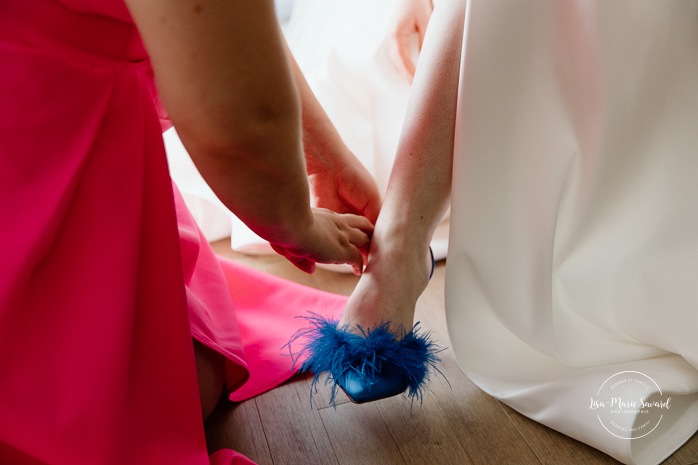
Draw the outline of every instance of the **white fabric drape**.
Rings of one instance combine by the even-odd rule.
[[[668,456],[698,429],[698,110],[698,2],[643,0],[639,1],[469,0],[466,20],[459,95],[447,277],[447,314],[452,344],[461,367],[483,389],[524,414],[566,434],[598,448],[625,463],[654,464]],[[621,371],[640,372],[652,378],[672,403],[656,430],[640,439],[620,439],[604,429],[589,403],[606,379]],[[640,416],[624,415],[630,428]]]

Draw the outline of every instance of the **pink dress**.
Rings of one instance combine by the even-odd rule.
[[[232,451],[220,451],[209,458],[204,440],[191,336],[228,357],[227,379],[233,400],[241,400],[271,388],[291,376],[290,359],[281,355],[281,347],[301,321],[293,317],[314,308],[336,315],[345,299],[281,282],[226,262],[222,268],[181,203],[175,201],[166,163],[147,56],[126,8],[119,0],[1,0],[0,11],[0,224],[0,464],[140,465],[249,464],[250,460]]]

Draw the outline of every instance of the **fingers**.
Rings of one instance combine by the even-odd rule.
[[[369,237],[371,235],[374,229],[374,224],[364,216],[351,214],[343,214],[337,215],[345,219],[349,227],[362,232]],[[356,244],[360,246],[360,244]]]
[[[411,40],[412,36],[416,33],[418,37],[417,45],[417,50],[421,51],[421,47],[424,39],[427,26],[430,17],[433,10],[433,5],[431,0],[404,0],[398,4],[398,10],[396,15],[395,22],[390,49],[391,58],[400,72],[411,82],[414,76],[416,68],[416,61],[413,55],[413,44]]]
[[[360,253],[358,249],[355,249],[355,253],[353,258],[349,263],[352,267],[353,274],[357,276],[361,276],[364,266],[364,256]]]
[[[304,258],[292,256],[286,256],[287,259],[294,265],[302,271],[306,273],[311,274],[315,272],[316,266],[315,262],[311,260]]]
[[[367,258],[368,251],[370,248],[370,242],[373,231],[373,224],[363,216],[348,214],[337,215],[337,219],[346,222],[344,234],[348,242],[344,248],[346,255],[345,261],[352,266],[353,273],[358,276],[362,274]]]
[[[347,223],[350,228],[347,232],[347,238],[350,244],[354,246],[349,251],[350,254],[348,263],[352,264],[354,274],[360,276],[367,261],[368,253],[370,249],[370,243],[374,225],[363,216],[351,215],[343,215]]]
[[[305,272],[310,273],[314,272],[316,262],[325,263],[346,263],[352,266],[353,272],[358,275],[362,273],[366,255],[370,247],[370,240],[373,230],[373,224],[363,216],[351,214],[339,214],[323,209],[313,209],[314,223],[300,243],[292,244],[271,243],[272,248],[287,259],[295,266]]]
[[[412,11],[406,11],[402,13],[404,16],[397,19],[394,28],[391,33],[391,38],[389,46],[390,57],[398,71],[411,83],[415,72],[415,66],[413,61],[413,57],[411,37],[416,32],[417,26]]]
[[[315,262],[301,256],[296,255],[289,250],[284,247],[277,244],[270,243],[273,250],[284,257],[289,261],[295,266],[306,273],[311,274],[315,271],[316,267]]]
[[[372,222],[376,221],[381,205],[381,199],[374,178],[349,149],[331,170],[315,173],[310,177],[311,193],[314,207],[326,208],[338,213],[351,213],[365,216]]]
[[[370,238],[368,234],[360,230],[356,229],[352,229],[348,234],[349,243],[361,254],[361,251],[368,248],[370,244]]]
[[[344,212],[349,213],[353,213],[364,216],[374,223],[377,219],[381,204],[381,198],[374,178],[355,156],[352,155],[346,167],[337,178],[337,193],[344,204],[348,207]]]
[[[418,15],[416,19],[416,28],[419,38],[419,50],[421,51],[430,17],[433,11],[433,6],[431,0],[423,0],[422,5],[422,14]]]
[[[409,77],[410,83],[415,73],[415,64],[413,63],[412,56],[410,36],[408,35],[400,35],[398,38],[398,50],[400,61],[402,65],[402,71]]]
[[[377,200],[368,202],[361,212],[363,216],[373,223],[376,223],[381,207],[380,198],[376,197]]]
[[[296,262],[292,262],[293,264],[306,273],[311,274],[313,274],[316,268],[316,263],[310,260],[304,259],[303,259]]]
[[[399,72],[411,83],[415,72],[415,66],[412,60],[412,57],[410,35],[399,30],[394,32],[394,36],[390,46],[390,53],[392,61]]]

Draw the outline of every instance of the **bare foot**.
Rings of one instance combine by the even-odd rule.
[[[349,331],[359,332],[357,325],[366,331],[389,321],[391,331],[397,335],[404,335],[413,328],[416,302],[428,284],[432,266],[431,254],[426,247],[408,249],[395,246],[372,246],[367,266],[348,302],[339,325],[351,325]]]
[[[311,319],[312,328],[300,334],[311,339],[303,350],[308,356],[302,368],[317,373],[330,372],[333,382],[330,403],[334,401],[337,388],[341,388],[353,402],[360,403],[372,401],[406,392],[408,396],[421,401],[425,384],[429,377],[429,370],[437,364],[439,348],[431,342],[429,335],[412,335],[402,343],[397,344],[383,331],[372,331],[387,324],[389,331],[400,341],[412,330],[416,302],[428,283],[431,272],[432,260],[427,246],[398,247],[395,241],[385,242],[374,236],[366,269],[349,299],[339,326],[320,318]],[[361,337],[361,331],[370,331],[372,336]]]

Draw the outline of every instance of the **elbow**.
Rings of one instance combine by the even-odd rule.
[[[300,106],[297,98],[277,99],[270,98],[250,105],[231,105],[209,112],[201,117],[187,118],[180,122],[173,121],[180,137],[193,158],[198,156],[227,157],[245,157],[261,155],[267,151],[271,145],[276,145],[290,135],[295,135],[300,141],[301,127],[301,117]]]

